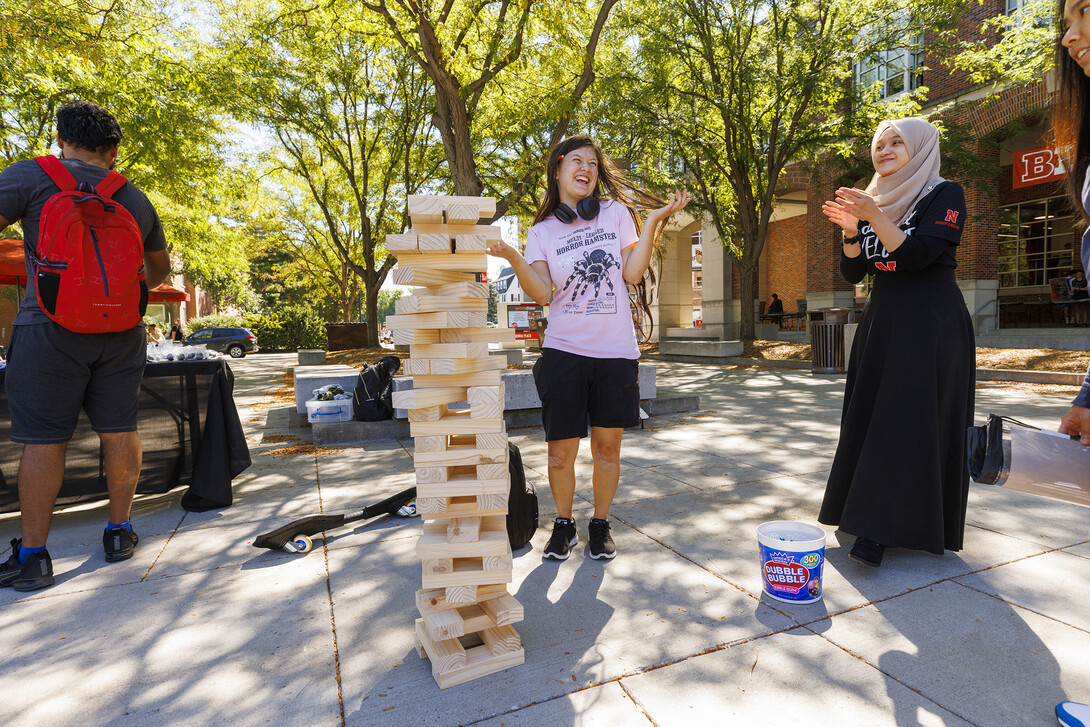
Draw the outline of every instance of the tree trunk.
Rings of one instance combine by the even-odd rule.
[[[368,336],[368,342],[370,346],[379,346],[379,340],[378,309],[377,302],[378,294],[382,281],[369,281],[365,282],[365,304],[366,314],[365,314]]]
[[[743,257],[739,264],[741,309],[740,340],[751,341],[755,339],[754,301],[756,297],[754,273],[759,259],[755,254],[747,260]]]

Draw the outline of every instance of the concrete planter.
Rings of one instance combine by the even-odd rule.
[[[317,365],[324,364],[326,360],[326,351],[319,349],[298,349],[298,365],[302,366],[311,365]]]

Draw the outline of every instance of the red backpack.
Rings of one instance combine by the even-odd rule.
[[[36,277],[38,302],[43,312],[64,328],[79,333],[101,333],[127,330],[140,324],[147,306],[148,292],[145,282],[143,241],[139,226],[129,211],[111,198],[128,180],[113,170],[95,188],[86,182],[78,183],[57,157],[45,156],[35,159],[61,191],[49,198],[42,211],[36,253],[32,259]]]

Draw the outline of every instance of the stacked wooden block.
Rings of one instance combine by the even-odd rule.
[[[486,327],[489,286],[477,276],[487,270],[486,245],[500,240],[499,228],[477,223],[495,214],[495,200],[485,198],[410,196],[408,207],[413,226],[408,234],[386,236],[387,249],[399,260],[392,277],[395,283],[419,288],[396,302],[396,314],[386,319],[396,344],[410,345],[410,358],[404,362],[404,371],[413,377],[413,389],[393,393],[395,407],[408,410],[411,434],[415,439],[414,463],[417,486],[417,509],[424,523],[416,554],[423,560],[422,587],[417,593],[416,643],[421,658],[428,658],[441,689],[524,663],[520,637],[511,625],[523,620],[523,608],[506,589],[511,580],[512,557],[505,524],[510,484],[507,437],[503,420],[504,390],[500,374],[507,358],[488,354],[488,343],[514,340],[514,330]],[[447,406],[466,401],[469,408],[454,410]]]

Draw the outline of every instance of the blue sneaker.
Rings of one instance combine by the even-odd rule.
[[[1056,715],[1060,724],[1064,727],[1090,727],[1090,705],[1072,702],[1061,702],[1056,707]]]

